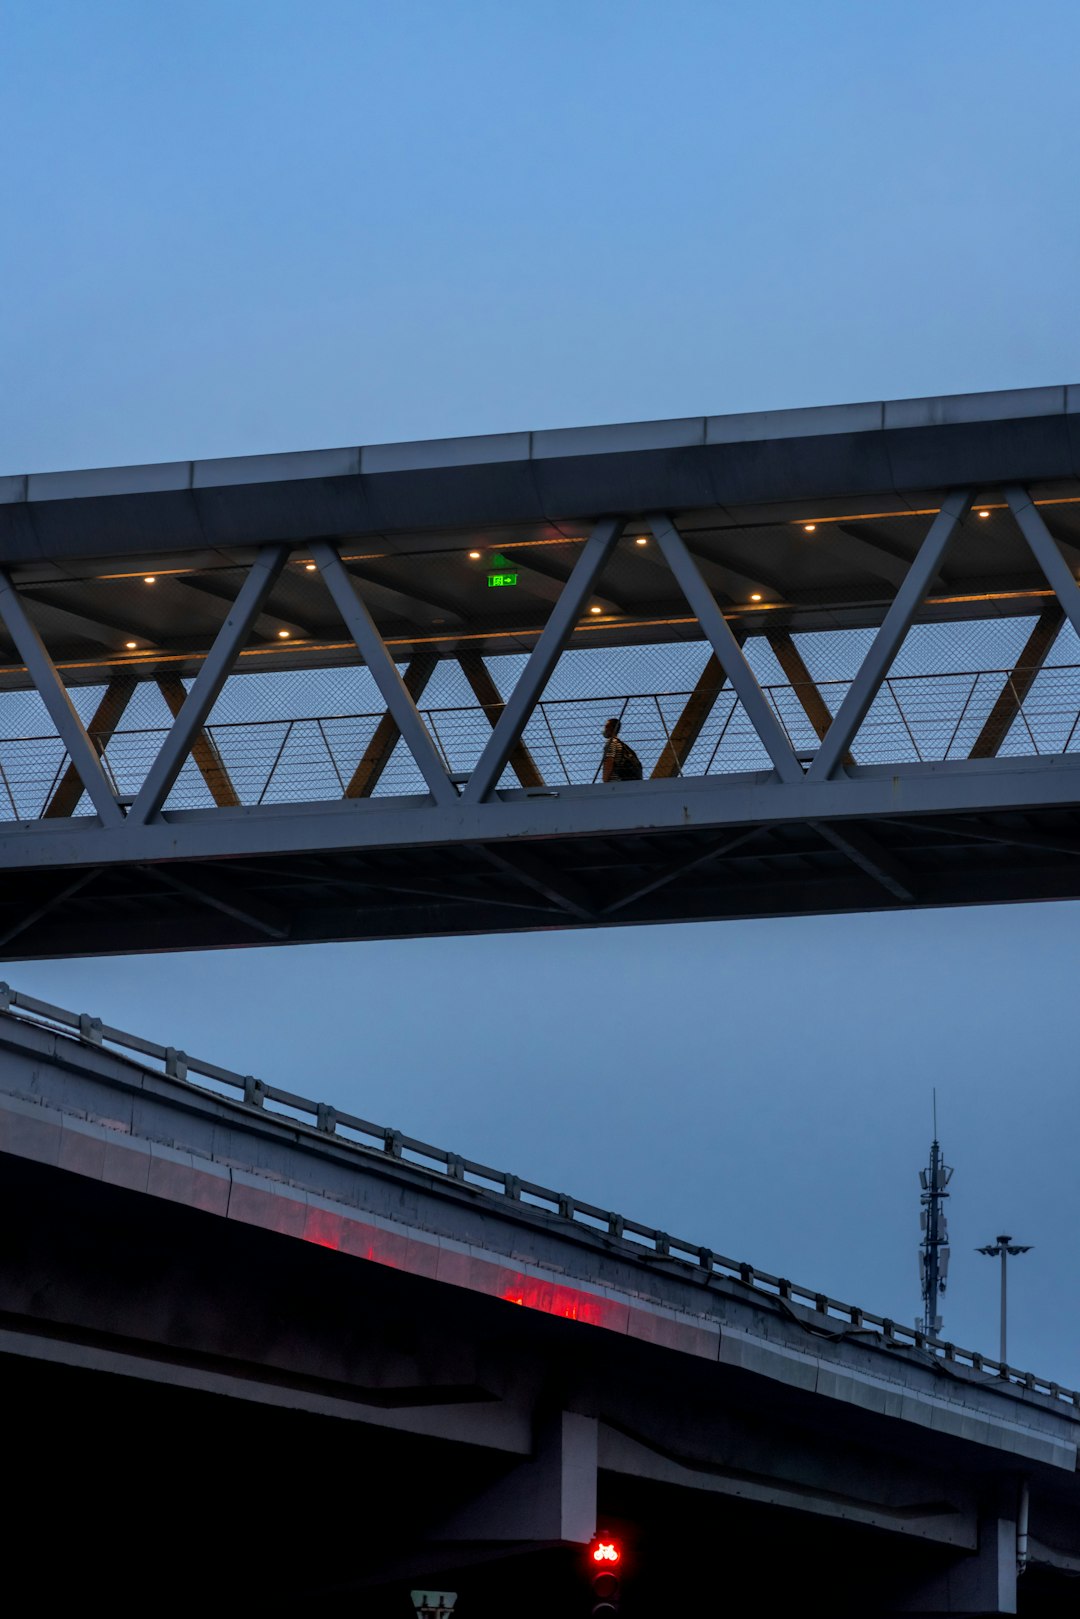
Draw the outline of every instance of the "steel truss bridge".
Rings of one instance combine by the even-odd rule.
[[[1080,387],[992,394],[0,479],[0,943],[12,958],[1080,897]],[[614,713],[646,766],[643,782],[599,781],[602,721]]]

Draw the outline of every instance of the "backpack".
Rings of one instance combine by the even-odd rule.
[[[622,781],[641,780],[643,776],[642,764],[635,750],[617,737],[612,772],[612,779]]]

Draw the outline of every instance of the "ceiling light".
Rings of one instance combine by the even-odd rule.
[[[278,633],[278,637],[282,639],[288,639],[291,633],[286,629],[279,629]]]
[[[603,610],[600,606],[595,606],[595,605],[590,608],[590,613],[593,615],[600,615]]]
[[[306,562],[305,567],[306,571],[316,571],[316,564],[313,562]]]
[[[754,602],[760,602],[762,599],[761,593],[752,593],[750,599]]]
[[[978,512],[979,517],[984,519],[989,518],[990,514],[989,509],[983,509]]]
[[[639,546],[645,546],[648,542],[647,537],[641,536],[636,538],[636,544]]]
[[[137,647],[137,642],[133,640],[130,640],[124,643],[128,650],[135,650]]]
[[[479,560],[481,555],[479,551],[475,550],[469,551],[469,558],[472,560]]]
[[[804,532],[811,533],[816,530],[816,524],[812,523],[804,524]]]
[[[157,582],[155,576],[146,576],[144,579],[144,583],[148,585],[153,585]]]

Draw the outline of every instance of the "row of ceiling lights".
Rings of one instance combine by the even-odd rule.
[[[482,560],[482,551],[472,550],[468,553],[470,560]],[[646,536],[638,536],[635,540],[636,546],[643,547],[649,543]],[[817,525],[813,523],[806,523],[803,526],[805,533],[815,533]],[[595,605],[590,608],[590,615],[601,616],[604,610],[599,606]],[[289,639],[292,633],[284,628],[277,632],[280,639]],[[317,571],[317,565],[309,560],[304,565],[305,570],[309,572]],[[750,601],[756,603],[762,601],[762,593],[755,592],[750,595]],[[156,576],[144,576],[144,583],[149,586],[156,584]],[[978,515],[982,520],[991,516],[989,509],[979,509]],[[136,650],[138,645],[137,641],[127,641],[124,646],[129,650]]]
[[[817,527],[816,523],[809,522],[803,524],[803,528],[806,533],[811,533],[815,532]],[[988,519],[991,514],[989,509],[979,509],[978,514],[979,518],[984,519]]]
[[[649,544],[647,536],[637,536],[634,543],[641,548]],[[603,608],[597,605],[592,605],[589,610],[591,615],[600,617],[603,613]],[[470,560],[481,560],[483,553],[478,550],[471,550],[468,554]],[[755,603],[762,601],[762,593],[755,592],[750,595],[750,600]],[[812,530],[815,525],[807,525],[808,529]]]
[[[143,583],[148,586],[154,586],[157,582],[157,575],[144,576]],[[138,650],[139,644],[136,640],[126,640],[125,649],[133,651]],[[284,629],[280,629],[277,633],[279,639],[287,639],[291,638],[291,631]],[[309,562],[306,567],[313,571],[316,565]]]

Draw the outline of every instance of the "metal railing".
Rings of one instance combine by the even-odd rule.
[[[945,1371],[959,1369],[1049,1397],[1080,1412],[1080,1393],[973,1351],[929,1337],[917,1329],[876,1314],[616,1213],[356,1116],[348,1112],[116,1028],[89,1014],[72,1012],[0,984],[0,1013],[129,1057],[133,1053],[156,1062],[165,1076],[204,1094],[236,1094],[235,1100],[293,1126],[300,1125],[364,1154],[380,1153],[507,1204],[546,1213],[614,1245],[621,1258],[666,1261],[692,1270],[699,1278],[722,1277],[780,1304],[799,1324],[824,1337],[848,1339],[861,1336],[886,1349],[922,1352]],[[188,1080],[193,1072],[221,1088],[213,1092]]]
[[[1080,664],[1043,667],[1027,688],[1016,686],[1010,669],[890,676],[883,683],[856,738],[852,754],[859,764],[947,761],[968,757],[998,703],[998,734],[991,751],[1010,756],[1059,755],[1080,750],[1080,668]],[[340,799],[357,788],[349,784],[384,715],[378,712],[241,719],[206,726],[203,744],[213,763],[189,756],[166,804],[171,809],[206,807],[214,802],[212,776],[244,805]],[[603,720],[613,713],[622,719],[622,735],[641,756],[646,776],[673,751],[673,732],[690,695],[688,691],[547,698],[539,701],[522,738],[545,785],[587,785],[600,775]],[[44,816],[69,765],[66,753],[56,734],[0,738],[0,821],[33,821]],[[690,778],[771,768],[767,753],[733,692],[720,691],[677,771]],[[421,709],[422,716],[450,773],[465,779],[475,766],[491,730],[491,719],[479,705]],[[168,732],[166,725],[90,734],[120,801],[135,796]],[[796,752],[805,757],[819,746],[798,684],[763,686],[765,696]],[[425,785],[409,753],[400,741],[370,789],[376,796],[425,793]],[[834,715],[851,685],[850,679],[825,679],[812,688]],[[516,785],[513,769],[508,767],[501,784]]]

